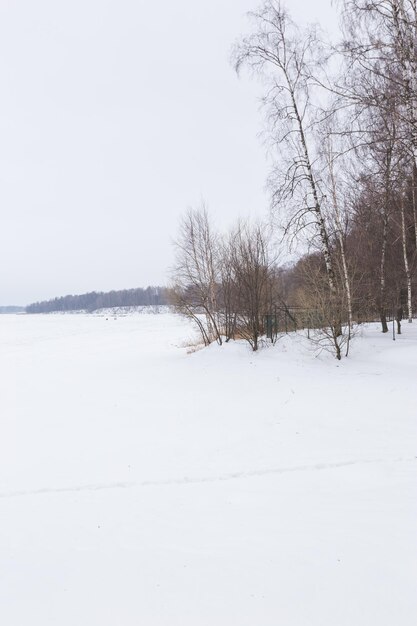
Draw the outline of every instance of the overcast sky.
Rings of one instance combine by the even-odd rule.
[[[259,109],[260,87],[246,78],[237,78],[229,62],[231,45],[247,27],[246,12],[258,5],[257,0],[55,0],[0,0],[0,204],[2,217],[0,232],[0,304],[23,304],[60,295],[167,283],[173,253],[171,244],[181,213],[204,199],[219,226],[228,226],[236,217],[267,213],[268,199],[264,189],[268,168],[259,134],[263,121]],[[328,30],[336,29],[336,17],[330,0],[293,0],[287,3],[294,17],[322,23]]]

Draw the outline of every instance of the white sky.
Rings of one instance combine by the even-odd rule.
[[[226,226],[239,216],[267,213],[268,199],[264,189],[268,168],[259,134],[263,121],[259,109],[259,86],[245,78],[237,79],[229,61],[231,45],[247,29],[246,12],[257,7],[257,0],[75,0],[0,0],[0,204],[2,218],[0,232],[0,304],[23,304],[60,295],[167,283],[173,252],[171,244],[181,212],[204,199],[219,226]],[[286,3],[294,17],[318,22],[334,32],[337,20],[330,0],[293,0]]]

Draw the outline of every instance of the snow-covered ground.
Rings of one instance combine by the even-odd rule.
[[[328,354],[315,358],[300,335],[285,337],[275,346],[253,355],[244,344],[230,344],[190,353],[182,346],[192,333],[186,322],[171,314],[110,318],[89,315],[1,316],[0,325],[0,624],[8,626],[414,626],[417,622],[417,324],[407,325],[395,343],[372,325],[354,342],[351,357],[339,363]]]

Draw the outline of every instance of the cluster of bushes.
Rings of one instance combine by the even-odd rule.
[[[173,273],[173,283],[170,293],[172,302],[178,311],[194,321],[205,345],[215,341],[220,344],[236,338],[245,338],[254,350],[258,349],[261,338],[267,333],[268,313],[282,308],[283,302],[281,292],[281,273],[272,252],[270,229],[261,224],[252,225],[240,223],[225,236],[216,233],[211,225],[207,211],[204,207],[200,210],[189,210],[182,220],[179,235],[176,241],[176,261]],[[268,334],[272,337],[278,333],[275,325]]]

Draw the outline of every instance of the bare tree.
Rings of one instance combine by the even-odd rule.
[[[264,334],[264,322],[266,314],[271,310],[271,300],[273,285],[273,261],[271,260],[269,235],[266,227],[260,224],[252,225],[240,223],[230,238],[230,256],[237,298],[236,305],[236,325],[239,335],[247,340],[254,351],[258,350],[260,337]]]
[[[239,290],[235,278],[234,239],[234,235],[228,233],[222,240],[220,247],[220,256],[221,260],[220,267],[220,277],[221,283],[219,303],[222,319],[222,327],[227,342],[236,337],[237,320],[239,301]]]
[[[348,192],[348,185],[352,183],[352,177],[346,174],[349,168],[344,145],[340,141],[340,134],[334,131],[335,126],[330,122],[324,128],[321,144],[322,148],[321,152],[324,165],[322,173],[323,187],[327,192],[327,202],[330,206],[328,219],[338,245],[336,249],[339,253],[341,269],[347,307],[348,321],[348,333],[353,327],[353,310],[351,282],[346,251],[346,236],[349,224],[348,215],[349,211]],[[335,149],[336,139],[338,145]]]
[[[407,314],[408,322],[411,323],[413,314],[412,299],[412,276],[410,263],[408,258],[407,243],[407,235],[405,215],[405,193],[401,189],[399,196],[401,233],[401,238],[403,258],[407,287]]]
[[[360,195],[361,189],[372,195],[375,210],[372,213],[374,221],[373,226],[376,232],[380,233],[379,266],[377,274],[379,282],[378,304],[383,333],[388,333],[387,316],[387,291],[387,262],[390,230],[395,210],[395,194],[399,179],[404,174],[402,170],[403,162],[402,121],[398,112],[399,106],[395,86],[394,69],[385,66],[382,58],[371,59],[364,44],[358,42],[357,47],[351,40],[349,49],[353,57],[353,68],[351,73],[347,72],[346,84],[352,106],[349,127],[341,130],[345,137],[349,140],[357,162],[357,189]],[[359,52],[364,48],[363,59]],[[374,55],[378,47],[375,42]]]
[[[217,340],[218,344],[240,337],[248,341],[255,352],[259,348],[260,340],[265,330],[265,317],[280,298],[276,270],[276,258],[271,255],[270,229],[262,224],[241,223],[223,238],[214,233],[205,207],[199,210],[189,210],[181,220],[180,232],[175,244],[177,254],[173,274],[172,301],[177,310],[195,323],[205,345]]]
[[[337,285],[338,293],[338,298],[331,297],[326,286],[326,277],[320,266],[315,263],[307,262],[303,264],[304,280],[308,288],[302,295],[302,302],[304,306],[310,313],[310,325],[314,328],[309,333],[309,338],[319,351],[328,351],[335,355],[337,359],[341,360],[343,351],[348,356],[351,339],[354,334],[354,327],[348,323],[348,306],[343,281]],[[334,322],[335,319],[346,320],[346,325],[342,324],[341,332]]]
[[[197,326],[206,345],[214,341],[222,345],[222,335],[218,309],[219,283],[219,246],[218,237],[213,231],[206,208],[204,206],[199,210],[189,210],[181,220],[179,234],[175,242],[176,252],[176,261],[173,270],[173,283],[172,290],[174,303],[181,312],[192,319]]]
[[[410,172],[412,197],[412,213],[415,249],[417,250],[417,107],[417,0],[342,0],[343,20],[346,36],[344,52],[348,59],[349,70],[346,74],[349,78],[345,85],[344,96],[366,108],[370,107],[388,113],[395,109],[397,120],[397,141],[401,143],[404,154],[404,172]],[[379,89],[374,88],[376,78],[379,82]]]
[[[317,237],[320,250],[325,262],[328,287],[331,293],[336,295],[335,275],[330,240],[323,209],[319,175],[315,168],[316,156],[313,129],[316,110],[314,99],[317,82],[313,75],[317,68],[316,53],[320,45],[315,29],[302,32],[296,27],[278,0],[266,0],[259,11],[251,14],[255,26],[254,31],[237,45],[234,54],[236,70],[245,65],[266,78],[267,90],[264,98],[271,130],[272,143],[279,155],[272,177],[274,207],[286,206],[290,210],[285,228],[286,233],[298,233],[306,227],[313,237]]]

